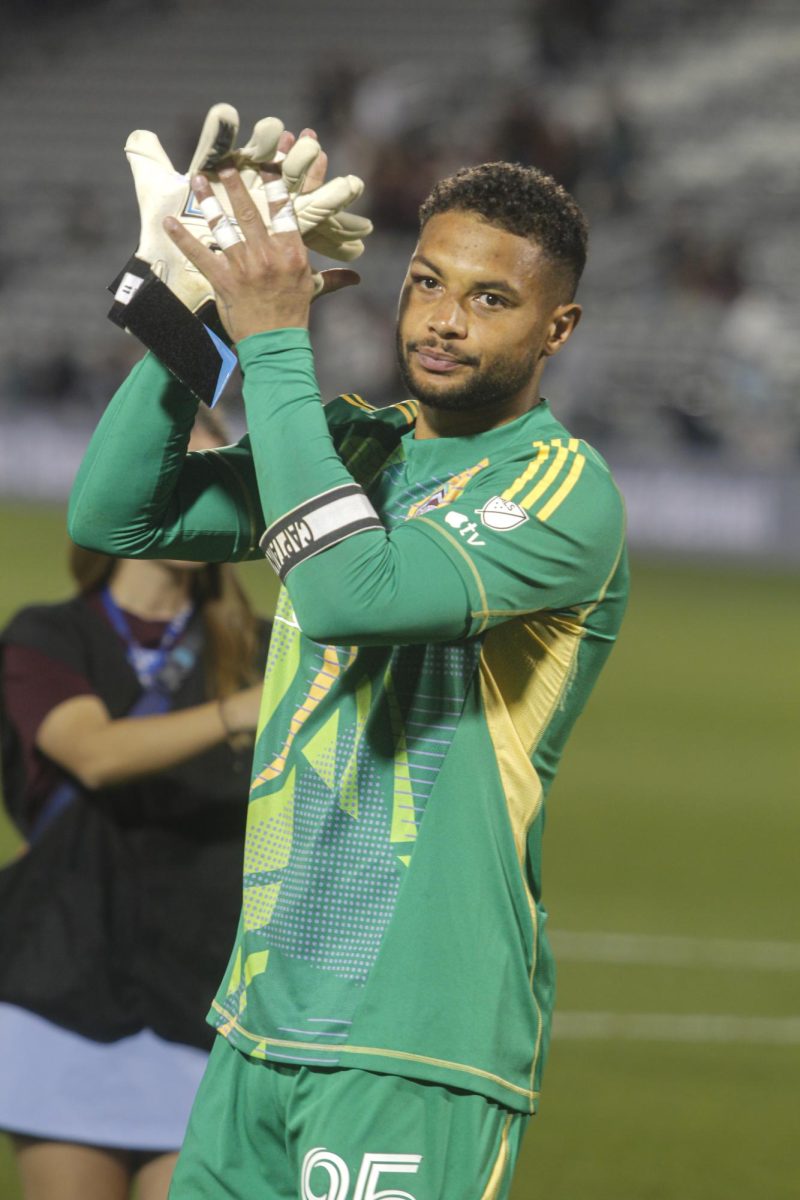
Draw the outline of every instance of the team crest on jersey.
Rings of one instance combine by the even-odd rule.
[[[426,498],[421,505],[415,507],[413,515],[417,516],[421,515],[438,507],[444,502],[448,489],[447,485],[443,485],[434,493]]]
[[[489,465],[489,458],[483,458],[472,467],[459,473],[420,500],[410,506],[407,515],[407,519],[412,518],[445,504],[450,504],[459,499],[471,479],[480,471]]]
[[[512,501],[506,500],[499,496],[494,496],[482,508],[474,510],[481,517],[481,521],[484,526],[495,531],[502,532],[512,530],[528,520],[528,514],[518,505]]]

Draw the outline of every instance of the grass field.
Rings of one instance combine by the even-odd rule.
[[[542,1110],[528,1131],[512,1200],[794,1200],[800,1193],[797,1132],[800,1079],[800,923],[797,896],[799,834],[796,664],[800,661],[797,576],[638,562],[624,635],[572,740],[550,801],[544,886],[559,965],[558,1024],[545,1077]],[[31,599],[55,599],[67,593],[61,513],[8,506],[0,511],[3,572],[0,618]],[[271,589],[263,566],[248,565],[245,578],[260,603],[269,604]],[[0,1142],[0,1198],[18,1197],[8,1156]],[[0,859],[12,852],[9,831],[0,829]]]

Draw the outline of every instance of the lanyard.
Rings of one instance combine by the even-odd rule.
[[[171,621],[162,636],[159,646],[153,649],[144,648],[136,641],[125,615],[116,603],[107,587],[101,593],[103,605],[113,626],[126,643],[128,661],[136,673],[143,690],[125,715],[131,717],[163,714],[171,709],[173,696],[196,662],[200,648],[202,636],[197,626],[188,632],[180,647],[171,652],[183,633],[194,611],[193,605],[188,606]],[[32,845],[57,816],[70,805],[81,792],[74,780],[64,780],[50,793],[26,835]]]
[[[126,644],[126,656],[142,687],[147,688],[152,686],[159,672],[164,665],[171,650],[184,632],[194,610],[193,605],[188,605],[169,622],[157,647],[148,648],[141,645],[134,636],[124,612],[115,601],[108,585],[102,590],[101,598],[106,612],[114,628]]]

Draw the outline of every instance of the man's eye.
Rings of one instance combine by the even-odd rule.
[[[435,278],[427,276],[414,276],[414,282],[424,290],[433,290],[438,286],[438,282]]]
[[[486,306],[492,308],[500,308],[505,306],[505,302],[502,297],[492,293],[483,293],[477,298]]]

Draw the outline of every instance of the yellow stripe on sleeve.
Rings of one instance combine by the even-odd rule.
[[[532,479],[546,460],[549,454],[549,446],[541,442],[534,442],[533,446],[537,449],[537,454],[525,470],[502,494],[502,498],[508,501],[513,500],[514,496]]]
[[[582,454],[576,454],[570,470],[562,483],[549,499],[535,515],[543,522],[547,521],[554,511],[559,507],[576,485],[581,474],[586,460]]]
[[[416,419],[418,408],[417,402],[410,400],[411,401],[400,402],[393,406],[403,415],[409,424],[413,424]]]
[[[353,406],[368,412],[372,412],[376,410],[357,394],[343,394],[341,398]]]
[[[562,470],[570,452],[568,446],[559,445],[552,463],[546,472],[534,487],[520,502],[521,506],[526,509],[530,509],[555,481]]]

